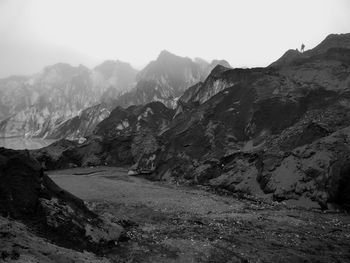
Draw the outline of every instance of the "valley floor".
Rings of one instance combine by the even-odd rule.
[[[109,259],[116,262],[350,262],[350,216],[343,213],[326,213],[319,211],[287,207],[283,204],[267,203],[217,195],[204,190],[150,181],[143,178],[127,175],[127,171],[121,168],[96,167],[94,168],[80,168],[50,172],[50,177],[60,186],[86,201],[93,210],[100,214],[106,213],[123,223],[127,231],[125,240],[114,250],[104,252]]]

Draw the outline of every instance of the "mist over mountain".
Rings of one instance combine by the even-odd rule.
[[[40,72],[31,76],[13,76],[0,80],[0,130],[3,137],[32,137],[61,139],[46,147],[29,151],[18,151],[0,148],[0,220],[6,228],[0,227],[5,246],[0,248],[2,258],[24,258],[31,254],[45,262],[59,252],[64,261],[71,258],[92,262],[101,262],[94,253],[109,251],[103,258],[128,259],[129,251],[141,251],[134,244],[144,244],[138,262],[149,252],[149,240],[168,240],[181,226],[181,240],[174,239],[171,244],[182,244],[189,234],[190,240],[206,240],[211,245],[216,244],[217,234],[212,228],[220,223],[220,238],[223,248],[219,249],[223,263],[234,258],[240,262],[243,257],[227,251],[238,235],[242,240],[239,251],[251,251],[252,243],[266,244],[288,262],[319,259],[317,252],[322,245],[339,247],[336,253],[326,249],[320,262],[328,262],[335,257],[345,262],[349,255],[347,247],[341,242],[350,231],[339,222],[347,222],[350,205],[349,189],[350,143],[350,34],[332,34],[314,48],[306,51],[289,50],[266,68],[233,68],[224,60],[206,61],[200,58],[192,59],[163,51],[141,71],[135,70],[129,63],[109,60],[91,69],[81,65],[76,67],[63,63],[47,66]],[[279,233],[302,235],[308,249],[296,256],[300,243],[291,243],[290,238],[274,234],[277,224]],[[245,259],[258,263],[264,255],[265,251],[243,254]],[[84,202],[55,184],[54,180],[88,200]],[[275,249],[276,235],[288,249],[279,247]],[[163,209],[161,213],[148,207],[152,203]],[[303,228],[295,227],[295,218],[302,222]],[[150,257],[158,259],[159,252],[151,252]],[[210,261],[217,250],[204,257]],[[320,241],[318,237],[327,231],[328,235]],[[180,250],[191,256],[187,246]],[[200,214],[193,214],[193,209],[199,209]],[[19,244],[20,249],[12,249],[14,244]],[[44,170],[51,170],[51,179]],[[238,207],[230,218],[234,205]],[[190,252],[199,248],[191,246]]]
[[[139,105],[155,101],[160,101],[168,107],[172,108],[176,107],[176,101],[183,93],[187,88],[200,81],[205,79],[214,66],[221,63],[229,67],[228,62],[224,61],[215,60],[209,63],[202,59],[191,60],[191,58],[181,57],[164,50],[159,55],[157,59],[151,62],[137,74],[137,85],[130,91],[117,99],[117,105],[125,107],[133,105]]]
[[[45,67],[42,72],[29,77],[11,77],[0,80],[0,93],[1,115],[0,130],[3,137],[14,137],[18,136],[31,137],[47,137],[54,128],[68,119],[76,116],[83,110],[94,105],[98,104],[102,101],[107,105],[106,108],[110,108],[110,95],[117,96],[127,91],[133,87],[137,71],[128,64],[118,61],[108,61],[91,70],[84,66],[74,67],[68,64],[61,63]],[[105,114],[103,109],[101,114]]]
[[[63,63],[45,67],[43,71],[32,76],[11,77],[0,80],[0,106],[1,110],[0,117],[0,132],[2,137],[18,137],[70,138],[72,139],[86,136],[91,133],[95,126],[107,116],[115,106],[127,107],[133,105],[140,105],[155,101],[161,101],[167,106],[172,108],[176,107],[176,101],[188,87],[204,79],[214,66],[221,63],[230,66],[226,61],[215,60],[210,63],[203,61],[199,63],[188,58],[181,57],[164,50],[159,55],[157,59],[149,63],[144,69],[139,72],[128,63],[109,60],[91,69],[81,65],[76,67]]]
[[[350,0],[219,0],[178,0],[174,1],[154,0],[0,0],[0,262],[23,263],[268,263],[335,263],[350,262]]]
[[[158,180],[173,180],[184,183],[203,185],[236,193],[247,194],[276,201],[284,201],[306,207],[317,207],[326,208],[333,205],[345,208],[349,206],[350,199],[347,193],[349,182],[346,176],[348,167],[350,111],[348,106],[350,99],[350,48],[349,44],[350,34],[328,36],[319,46],[313,49],[290,57],[288,52],[267,68],[233,69],[217,64],[206,79],[201,81],[200,71],[191,60],[164,53],[137,75],[139,85],[141,78],[150,81],[149,90],[160,85],[167,88],[169,83],[182,90],[182,83],[186,83],[188,72],[198,77],[198,82],[184,91],[178,100],[175,109],[171,110],[158,101],[138,106],[131,106],[127,108],[116,107],[111,114],[98,124],[84,143],[61,149],[59,159],[55,160],[50,157],[50,146],[36,152],[37,157],[49,166],[66,168],[68,163],[62,162],[72,156],[76,159],[74,164],[79,166],[108,164],[113,165],[131,165],[136,173],[145,173]],[[169,74],[167,67],[168,60],[176,67],[180,60],[182,67]],[[185,76],[184,82],[175,82],[177,76]]]

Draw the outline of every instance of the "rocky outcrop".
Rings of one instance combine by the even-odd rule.
[[[91,70],[83,66],[75,67],[62,63],[47,67],[40,73],[30,77],[12,77],[0,80],[0,137],[39,137],[59,139],[63,138],[72,139],[84,138],[90,135],[97,123],[106,118],[115,106],[120,106],[126,108],[132,105],[144,105],[153,101],[160,101],[168,107],[173,108],[177,107],[177,101],[186,89],[199,81],[204,80],[215,66],[222,65],[230,67],[227,61],[221,60],[214,60],[210,63],[203,60],[186,58],[177,56],[167,51],[162,51],[156,60],[151,62],[139,73],[128,64],[120,61],[106,61]]]
[[[71,140],[76,140],[85,141],[86,137],[90,136],[97,125],[99,123],[103,120],[108,117],[113,107],[113,104],[101,103],[83,110],[76,116],[64,122],[56,127],[51,131],[47,134],[46,138],[51,139],[58,139],[63,138]]]
[[[86,251],[81,252],[71,249],[62,247],[51,243],[43,237],[40,237],[32,232],[31,228],[20,222],[0,216],[0,232],[1,238],[0,257],[3,262],[31,262],[42,263],[65,262],[74,262],[81,263],[85,262],[94,263],[109,263],[110,261],[104,258],[101,258],[90,252]]]
[[[201,184],[236,192],[258,196],[305,206],[319,206],[325,208],[332,204],[340,205],[344,208],[348,208],[349,202],[343,189],[348,189],[348,181],[346,173],[348,162],[348,141],[344,139],[347,135],[350,117],[349,105],[350,97],[349,87],[350,61],[348,57],[350,49],[339,48],[332,45],[322,53],[311,51],[303,56],[290,60],[281,66],[256,69],[228,69],[220,66],[216,67],[205,81],[194,86],[186,91],[179,101],[175,117],[169,128],[161,137],[164,144],[158,151],[153,160],[156,171],[153,175],[157,179],[176,180],[193,184]],[[303,152],[302,157],[296,155],[299,151]],[[334,141],[333,146],[329,145],[328,140]],[[308,151],[315,152],[308,156]],[[336,173],[332,172],[338,166]]]
[[[161,102],[153,102],[143,106],[132,106],[126,109],[119,107],[115,108],[108,117],[97,125],[92,136],[85,141],[81,143],[64,140],[58,141],[47,147],[37,150],[32,151],[33,156],[43,164],[46,169],[53,169],[92,165],[108,165],[129,166],[134,164],[138,164],[142,156],[153,154],[160,146],[159,136],[167,130],[173,117],[174,111],[165,107]],[[151,165],[142,168],[143,171],[151,171],[155,168]]]
[[[96,126],[93,136],[81,146],[74,146],[66,154],[73,156],[85,147],[94,160],[101,160],[111,165],[133,164],[133,172],[148,172],[152,178],[163,180],[173,180],[190,184],[199,184],[236,193],[253,195],[261,198],[307,206],[318,206],[325,208],[335,205],[347,209],[349,205],[348,189],[349,185],[348,172],[349,131],[350,123],[350,51],[343,39],[347,39],[347,35],[329,37],[319,46],[302,54],[292,52],[290,57],[284,58],[267,68],[240,69],[232,69],[219,65],[215,67],[207,78],[188,89],[179,99],[175,114],[160,103],[143,106],[134,106],[127,109],[116,108],[109,117]],[[85,155],[80,152],[77,165],[86,165]]]
[[[60,245],[81,250],[85,249],[96,250],[102,246],[114,244],[118,241],[123,229],[117,224],[97,216],[86,207],[83,201],[57,186],[43,171],[39,163],[32,157],[28,151],[17,151],[0,148],[0,214],[23,222],[31,227],[46,238]]]
[[[154,101],[160,101],[168,107],[174,109],[177,105],[177,100],[187,88],[200,81],[205,79],[214,67],[218,65],[223,65],[230,67],[229,63],[224,60],[214,60],[210,63],[198,58],[192,61],[190,58],[177,56],[165,50],[160,53],[160,54],[156,60],[149,63],[143,70],[138,73],[137,78],[138,83],[134,89],[117,99],[117,104],[123,107],[127,107],[133,105],[142,105]]]
[[[323,208],[327,208],[328,204],[350,209],[350,198],[349,194],[350,180],[349,174],[350,160],[349,156],[350,150],[349,138],[350,134],[350,127],[347,127],[320,139],[316,140],[311,143],[295,148],[290,152],[275,154],[265,153],[262,157],[262,164],[259,177],[259,181],[265,193],[272,193],[275,201],[288,200],[305,202],[305,200],[309,200],[317,202]]]
[[[136,72],[129,64],[118,61],[108,61],[91,70],[83,66],[74,67],[63,63],[46,67],[42,72],[31,77],[12,77],[0,80],[0,92],[1,96],[0,103],[0,137],[44,137],[56,135],[61,133],[54,130],[66,121],[79,115],[82,110],[97,104],[107,105],[105,112],[110,108],[113,99],[132,88],[135,80]]]

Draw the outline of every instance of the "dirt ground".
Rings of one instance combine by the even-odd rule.
[[[350,262],[350,215],[338,212],[324,212],[317,210],[309,210],[280,204],[220,195],[201,189],[197,189],[166,183],[148,181],[144,178],[129,176],[124,168],[95,167],[93,168],[79,168],[49,172],[50,177],[60,186],[86,201],[93,210],[100,214],[109,215],[125,227],[126,231],[124,240],[120,242],[117,248],[100,252],[114,262],[252,262]]]

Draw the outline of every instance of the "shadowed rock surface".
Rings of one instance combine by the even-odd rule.
[[[133,105],[143,105],[155,101],[159,101],[171,108],[175,108],[178,99],[188,87],[204,79],[216,65],[230,66],[226,60],[214,60],[210,63],[200,59],[192,60],[186,57],[181,57],[164,50],[160,54],[157,59],[149,63],[142,71],[138,72],[125,62],[107,60],[93,69],[89,69],[83,66],[74,67],[68,64],[61,63],[46,67],[43,71],[35,75],[26,77],[14,76],[0,80],[0,137],[34,137],[56,139],[85,139],[90,136],[97,124],[107,117],[116,106],[126,108]]]
[[[76,117],[82,110],[102,102],[109,105],[113,99],[129,90],[133,87],[137,71],[131,67],[128,63],[117,61],[107,61],[91,70],[82,65],[75,67],[64,63],[60,63],[50,66],[45,67],[42,72],[29,77],[11,77],[0,80],[0,136],[3,137],[54,137],[67,135],[65,133],[61,134],[55,134],[55,129],[71,118]],[[108,107],[104,110],[108,112]]]
[[[189,88],[179,100],[174,116],[159,102],[156,108],[145,106],[131,107],[125,110],[116,107],[113,114],[97,125],[93,136],[81,145],[68,149],[60,158],[67,155],[78,160],[75,165],[88,165],[87,159],[96,160],[89,164],[133,165],[132,169],[135,173],[144,171],[151,174],[151,178],[161,180],[173,180],[188,184],[199,184],[271,200],[284,201],[304,206],[319,206],[323,208],[338,206],[347,209],[350,203],[344,189],[348,189],[348,164],[350,113],[350,48],[348,44],[349,34],[329,36],[315,49],[300,54],[293,52],[288,59],[282,58],[268,68],[232,69],[217,65],[206,79]],[[41,160],[43,153],[50,151],[48,147],[43,150],[37,151],[36,156]],[[170,114],[160,114],[162,108]],[[63,160],[58,166],[67,165]]]
[[[316,209],[303,209],[276,202],[265,202],[252,198],[248,199],[228,191],[214,192],[204,186],[190,187],[173,183],[146,180],[143,176],[129,176],[126,169],[104,166],[69,169],[49,172],[49,176],[59,185],[88,202],[93,202],[92,209],[99,214],[109,212],[125,222],[127,240],[120,242],[117,247],[106,252],[106,256],[114,262],[162,262],[166,263],[179,262],[199,262],[203,263],[240,262],[348,262],[350,258],[348,246],[350,230],[350,218],[348,214],[331,211],[327,212]]]
[[[108,117],[97,125],[92,136],[88,140],[81,144],[66,140],[58,141],[47,147],[37,150],[32,151],[33,155],[48,169],[68,168],[76,166],[97,165],[105,165],[128,166],[139,162],[142,156],[151,155],[158,150],[161,144],[159,137],[168,127],[173,117],[174,111],[165,107],[161,102],[153,102],[143,106],[132,106],[126,109],[119,107],[115,108]],[[143,167],[144,171],[152,171],[154,167],[152,169]],[[152,166],[153,162],[147,162]]]
[[[159,101],[170,108],[175,108],[177,105],[177,100],[187,88],[206,78],[213,68],[218,65],[223,65],[230,67],[229,63],[224,60],[214,60],[210,63],[198,58],[193,61],[190,58],[177,56],[165,50],[163,50],[159,55],[157,59],[151,62],[142,70],[138,73],[137,78],[138,83],[131,91],[119,97],[116,102],[118,105],[126,108],[132,105],[144,105],[153,101]]]
[[[18,151],[0,148],[0,215],[21,221],[32,229],[37,235],[41,236],[58,245],[72,249],[98,251],[98,249],[108,245],[114,245],[118,240],[123,230],[121,226],[111,221],[98,216],[87,208],[82,200],[57,186],[44,172],[39,163],[32,157],[28,151]]]

